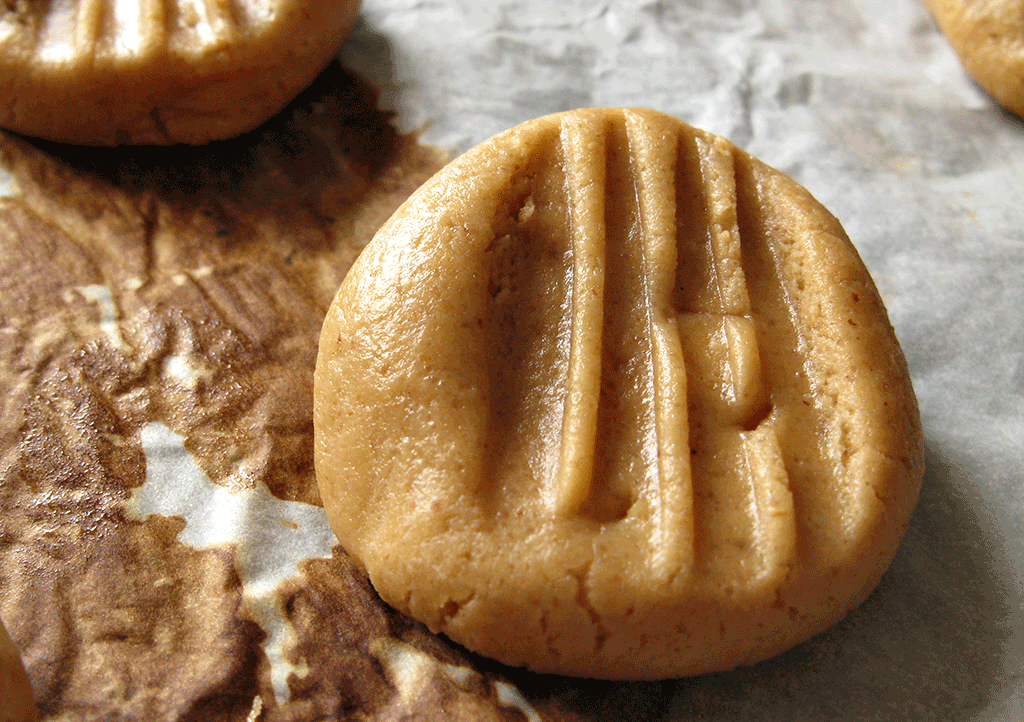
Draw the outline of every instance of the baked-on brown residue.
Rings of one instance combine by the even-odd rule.
[[[25,659],[43,719],[191,721],[244,720],[260,695],[263,719],[316,719],[297,712],[315,695],[297,688],[292,705],[274,705],[259,626],[248,620],[232,547],[196,550],[178,540],[183,521],[152,516],[143,522],[127,519],[123,504],[146,479],[140,429],[158,421],[184,437],[187,448],[214,482],[234,488],[266,484],[279,498],[319,504],[311,463],[311,379],[321,318],[353,258],[391,211],[442,163],[441,154],[395,132],[366,86],[334,65],[283,114],[252,135],[202,148],[97,150],[27,142],[0,134],[0,159],[13,175],[18,191],[0,202],[0,610]],[[348,615],[380,614],[380,601],[366,594],[319,611],[325,623],[348,628]],[[348,684],[358,687],[372,683],[355,670]],[[304,682],[313,682],[329,669],[319,664]],[[341,659],[328,643],[321,656]]]
[[[375,106],[373,94],[335,65],[285,114],[255,134],[203,148],[94,149],[44,144],[62,162],[10,139],[0,149],[21,184],[22,197],[6,204],[0,217],[12,238],[0,260],[9,271],[1,283],[8,330],[39,343],[33,324],[57,323],[77,335],[78,365],[94,385],[109,386],[107,405],[131,407],[118,415],[145,414],[137,422],[160,420],[187,439],[186,444],[213,481],[236,487],[268,482],[278,498],[317,503],[311,468],[311,374],[321,318],[353,258],[395,206],[440,164],[439,154],[396,134]],[[114,322],[103,328],[104,300],[107,295]],[[237,473],[236,464],[242,458],[260,462]],[[182,378],[180,360],[193,372]]]

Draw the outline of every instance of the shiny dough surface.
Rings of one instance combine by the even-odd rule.
[[[314,384],[315,465],[326,511],[338,537],[386,601],[476,652],[537,671],[606,678],[662,678],[721,670],[766,659],[828,627],[865,598],[889,564],[909,519],[923,472],[922,432],[906,365],[875,286],[840,225],[805,189],[727,142],[660,113],[635,109],[593,109],[546,116],[502,133],[455,160],[405,202],[358,258],[326,316]]]

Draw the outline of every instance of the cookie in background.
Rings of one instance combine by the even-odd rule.
[[[250,131],[288,104],[331,61],[356,20],[359,0],[248,0],[235,4],[221,0],[134,2],[87,0],[71,3],[31,3],[20,0],[8,3],[0,15],[0,126],[30,136],[70,143],[107,146],[126,144],[201,144]]]
[[[1005,108],[1024,117],[1024,5],[1018,0],[996,0],[988,2],[976,2],[965,0],[924,0],[927,6],[967,71],[973,79]]]

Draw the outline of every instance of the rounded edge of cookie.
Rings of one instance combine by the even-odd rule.
[[[369,498],[346,489],[341,503],[320,469],[320,459],[336,441],[318,434],[316,450],[325,506],[341,542],[367,573],[384,600],[471,649],[505,663],[541,672],[621,679],[661,678],[719,671],[769,658],[828,628],[866,598],[890,564],[912,514],[923,474],[923,440],[917,407],[904,358],[873,281],[839,223],[810,193],[781,173],[737,149],[760,188],[786,196],[775,222],[784,223],[812,210],[810,226],[801,231],[828,245],[827,255],[840,279],[852,279],[861,293],[854,292],[844,310],[851,326],[874,336],[861,347],[878,358],[879,364],[859,363],[859,380],[871,386],[870,393],[892,397],[888,418],[866,430],[871,443],[860,447],[851,462],[868,471],[879,513],[870,528],[863,528],[845,562],[816,570],[799,568],[792,571],[773,597],[758,604],[686,599],[680,604],[658,594],[615,617],[602,617],[590,606],[570,611],[566,626],[594,624],[596,615],[605,635],[600,653],[582,647],[574,652],[568,645],[554,650],[540,628],[556,624],[505,580],[486,591],[462,589],[456,569],[442,560],[450,545],[441,539],[411,560],[379,538],[367,543],[357,540],[362,530],[381,522]],[[407,260],[416,255],[409,244],[432,233],[418,222],[457,229],[458,207],[469,193],[456,191],[459,184],[480,185],[509,176],[519,161],[507,147],[525,147],[541,126],[564,113],[533,120],[498,135],[456,159],[403,205],[359,258],[329,311],[321,342],[321,354],[327,354],[358,325],[360,285],[380,278],[390,264],[387,255],[396,252]],[[333,361],[327,355],[317,363],[318,399],[330,373],[359,373],[353,369],[329,369]],[[443,580],[440,589],[413,588],[408,579],[432,573]],[[664,643],[657,630],[682,630],[675,643]],[[515,627],[538,632],[528,641],[508,633]],[[339,507],[354,510],[339,524],[335,522]],[[468,170],[463,168],[490,154],[495,157]],[[569,601],[575,593],[572,580],[566,581]],[[384,247],[391,235],[397,247]],[[462,228],[458,234],[473,234],[470,228]],[[524,570],[509,570],[509,578]]]
[[[1024,118],[1024,21],[1019,8],[1012,8],[1012,2],[967,4],[961,0],[925,0],[925,4],[970,77],[1005,109]]]

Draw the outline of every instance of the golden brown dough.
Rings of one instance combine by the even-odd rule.
[[[1,0],[0,5],[0,126],[22,133],[53,140],[92,145],[199,143],[231,137],[252,129],[283,107],[327,65],[355,22],[359,0],[245,0],[235,3],[224,0],[139,0],[133,3],[110,0],[74,0],[56,3],[36,3],[25,0]]]
[[[30,685],[18,651],[0,621],[0,722],[34,722],[38,717]]]
[[[333,303],[323,328],[314,386],[315,455],[321,495],[333,529],[385,600],[478,653],[539,671],[608,678],[655,678],[703,673],[763,660],[822,630],[866,597],[890,562],[912,512],[923,471],[921,431],[907,368],[877,291],[840,225],[804,188],[725,141],[652,110],[594,109],[543,117],[498,135],[449,164],[401,207],[358,258]]]
[[[969,74],[1005,108],[1024,117],[1024,4],[1019,0],[924,0],[926,4]]]

